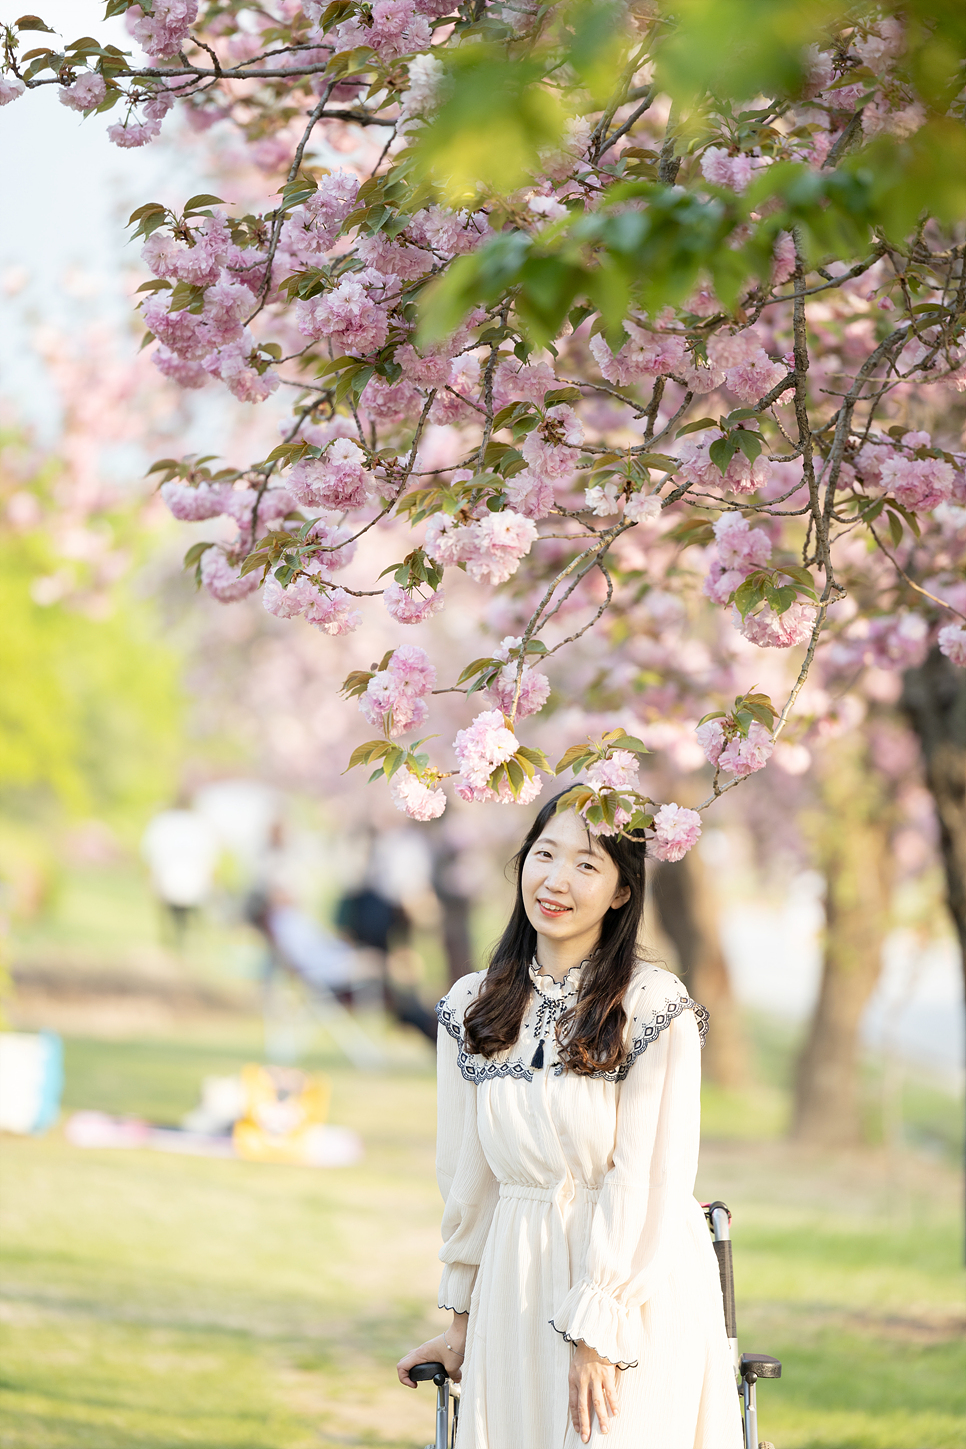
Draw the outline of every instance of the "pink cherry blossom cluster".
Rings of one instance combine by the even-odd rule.
[[[921,664],[928,650],[929,625],[922,616],[907,610],[901,610],[895,614],[883,615],[870,619],[863,617],[856,619],[828,651],[830,663],[839,673],[866,666],[889,670],[904,670]]]
[[[368,268],[363,271],[347,275],[330,291],[310,299],[297,301],[295,309],[296,326],[302,334],[312,340],[329,339],[337,355],[364,356],[382,347],[387,339],[389,327],[388,309],[383,303],[387,278],[374,269]]]
[[[129,7],[125,17],[133,37],[153,59],[167,59],[179,54],[191,26],[197,18],[197,0],[153,0],[149,14],[145,15],[140,6]]]
[[[510,650],[518,650],[522,643],[521,637],[506,636],[493,657],[507,661],[501,671],[485,691],[485,698],[504,714],[510,716],[517,685],[518,659],[510,657]],[[545,674],[526,663],[520,676],[520,688],[515,711],[515,718],[525,718],[540,711],[548,698],[551,690],[550,682]]]
[[[278,258],[284,270],[290,272],[318,264],[337,240],[342,225],[355,206],[359,187],[359,180],[349,172],[338,170],[320,177],[317,191],[302,205],[291,212],[281,228]]]
[[[417,774],[404,767],[397,771],[390,782],[390,794],[396,808],[414,820],[425,821],[436,819],[444,813],[447,804],[445,792],[437,786],[431,786],[420,780]]]
[[[59,90],[59,101],[69,108],[82,113],[96,109],[106,97],[107,89],[103,77],[97,72],[84,72],[72,84]]]
[[[555,405],[548,409],[536,428],[527,435],[520,450],[528,466],[508,480],[507,495],[514,507],[527,517],[535,519],[545,517],[554,507],[554,485],[570,477],[578,460],[580,446],[584,438],[584,430],[573,409],[565,405]]]
[[[734,624],[741,634],[752,643],[763,648],[788,648],[807,642],[813,630],[817,613],[817,606],[796,601],[783,613],[778,614],[767,603],[755,613],[748,613],[743,620],[737,608],[732,605],[732,615]]]
[[[428,717],[428,707],[424,698],[435,687],[437,675],[424,650],[416,646],[404,645],[394,651],[386,668],[373,673],[358,706],[370,724],[387,728],[391,737],[395,738],[420,726]]]
[[[0,106],[6,105],[22,96],[26,88],[24,82],[11,73],[2,73],[0,77]]]
[[[432,34],[426,14],[411,0],[378,0],[372,5],[365,25],[360,18],[353,17],[336,27],[332,36],[337,50],[342,51],[366,46],[372,48],[384,63],[389,63],[405,55],[424,50],[429,46]]]
[[[174,97],[167,91],[157,91],[142,106],[143,121],[133,121],[130,116],[125,121],[110,125],[107,129],[108,138],[116,145],[123,149],[137,148],[153,141],[160,135],[163,119],[174,104]]]
[[[716,332],[708,341],[708,355],[715,377],[720,376],[724,384],[741,402],[749,404],[755,403],[771,391],[786,375],[786,369],[771,359],[763,347],[757,328],[751,327],[732,334]]]
[[[292,469],[286,484],[297,502],[305,507],[347,510],[359,508],[365,504],[372,488],[372,478],[365,468],[365,456],[357,444],[350,439],[339,437],[329,444],[322,457],[301,459]]]
[[[263,591],[263,605],[268,612],[280,618],[289,619],[300,616],[327,635],[338,636],[350,633],[361,624],[363,617],[343,588],[329,588],[320,570],[309,577],[301,576],[284,587],[271,575],[266,579]]]
[[[189,522],[207,520],[221,515],[228,510],[232,489],[230,484],[203,484],[192,486],[179,482],[171,481],[162,485],[160,491],[162,498],[174,517],[180,521]]]
[[[729,719],[715,718],[697,727],[696,735],[708,761],[716,767],[743,778],[763,768],[772,754],[775,742],[770,732],[759,721],[751,721],[746,738]]]
[[[611,383],[622,386],[644,381],[669,372],[683,373],[688,370],[689,361],[685,337],[678,333],[651,332],[627,319],[623,325],[628,338],[615,356],[602,333],[597,333],[590,341],[590,348],[604,378]]]
[[[238,399],[259,403],[279,386],[279,376],[265,363],[259,363],[256,343],[243,321],[254,305],[252,288],[258,285],[248,256],[232,244],[223,217],[206,218],[196,232],[193,246],[156,233],[142,251],[142,256],[161,279],[173,278],[206,288],[203,308],[197,313],[187,310],[169,311],[163,294],[150,298],[142,307],[145,323],[161,344],[153,359],[162,372],[188,387],[202,386],[208,375],[220,377]]]
[[[648,844],[648,854],[661,861],[670,863],[680,860],[695,845],[701,834],[701,816],[697,811],[669,802],[658,809],[654,817],[654,835]]]
[[[444,604],[445,592],[441,589],[434,591],[424,598],[394,582],[383,591],[383,601],[390,616],[398,622],[406,624],[421,624],[438,613]]]
[[[445,567],[464,561],[468,575],[478,582],[493,584],[503,583],[513,575],[537,536],[536,526],[532,520],[510,509],[497,512],[487,512],[483,518],[462,524],[450,515],[436,514],[429,521],[426,528],[425,553]]]
[[[956,473],[951,464],[940,458],[917,459],[898,454],[883,461],[880,468],[880,478],[883,488],[892,494],[899,503],[913,511],[929,511],[950,498]]]
[[[940,651],[956,665],[966,669],[966,625],[945,625],[938,633],[938,643]]]
[[[766,566],[771,556],[771,542],[765,530],[750,527],[748,521],[738,513],[725,513],[713,524],[716,546],[711,557],[711,565],[703,587],[704,594],[715,603],[725,605],[744,579],[754,571]]]
[[[709,146],[702,155],[701,170],[704,177],[714,185],[725,187],[740,193],[746,189],[751,179],[753,169],[752,158],[744,153],[730,154],[728,150],[719,146]]]
[[[507,726],[503,713],[497,709],[480,713],[469,727],[458,732],[454,744],[460,772],[456,782],[457,791],[464,800],[476,802],[498,800],[502,803],[530,803],[539,795],[543,783],[538,773],[525,781],[518,797],[514,797],[506,778],[501,780],[499,791],[493,790],[488,784],[495,768],[511,759],[519,747],[516,737]]]
[[[956,470],[945,459],[928,456],[920,459],[913,456],[914,451],[931,447],[932,440],[928,433],[920,430],[907,432],[902,437],[902,449],[890,442],[866,442],[855,456],[855,468],[867,489],[891,493],[899,503],[913,511],[930,511],[950,499],[953,494],[957,480]]]
[[[766,457],[759,455],[752,464],[741,450],[736,451],[723,476],[716,463],[710,459],[710,447],[719,438],[724,436],[720,429],[707,429],[684,438],[678,449],[680,464],[678,471],[684,479],[702,488],[729,491],[739,494],[749,494],[764,486],[769,480],[771,469]]]
[[[583,781],[592,788],[598,791],[633,792],[639,788],[639,757],[632,751],[615,749],[605,759],[597,761],[584,771],[582,777]]]
[[[256,572],[241,576],[240,565],[231,562],[224,551],[219,546],[212,546],[203,553],[200,567],[202,583],[213,598],[222,603],[233,603],[251,594],[258,586],[259,579]]]

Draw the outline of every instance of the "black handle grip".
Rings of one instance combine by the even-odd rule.
[[[427,1381],[433,1381],[439,1388],[445,1381],[447,1376],[444,1365],[439,1362],[431,1361],[414,1365],[408,1371],[409,1378],[417,1383]]]
[[[771,1356],[758,1353],[745,1353],[741,1355],[740,1366],[742,1377],[747,1377],[753,1380],[758,1378],[767,1379],[776,1379],[781,1378],[782,1368],[781,1361]]]
[[[732,1339],[737,1338],[732,1246],[731,1241],[714,1241],[713,1246],[718,1262],[727,1338]]]

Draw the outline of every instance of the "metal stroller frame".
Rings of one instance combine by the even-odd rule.
[[[718,1263],[726,1330],[732,1353],[736,1382],[742,1405],[744,1449],[774,1449],[770,1443],[758,1440],[756,1385],[757,1379],[776,1379],[781,1377],[781,1364],[778,1359],[759,1353],[739,1353],[737,1336],[732,1249],[730,1234],[731,1213],[726,1204],[716,1201],[702,1206],[714,1241],[713,1245]],[[416,1365],[408,1371],[413,1382],[433,1382],[437,1389],[436,1433],[433,1445],[427,1445],[425,1449],[455,1449],[459,1403],[459,1386],[450,1381],[441,1362],[429,1362]],[[454,1410],[451,1430],[449,1412],[451,1404]]]

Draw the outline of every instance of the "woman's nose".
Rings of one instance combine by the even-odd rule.
[[[563,893],[569,888],[568,873],[565,866],[555,863],[549,868],[545,880],[545,888]]]

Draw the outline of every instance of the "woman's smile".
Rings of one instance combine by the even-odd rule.
[[[537,898],[537,903],[542,913],[550,917],[557,917],[572,910],[573,908],[562,903]]]

